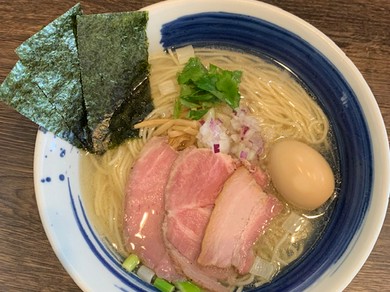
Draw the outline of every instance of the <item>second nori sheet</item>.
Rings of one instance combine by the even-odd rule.
[[[108,148],[113,148],[127,138],[137,136],[139,132],[133,129],[134,124],[143,120],[146,115],[153,109],[153,103],[151,99],[149,82],[148,45],[146,31],[148,16],[147,12],[141,11],[130,12],[112,13],[89,15],[82,15],[77,17],[77,37],[84,99],[88,116],[88,127],[92,135],[93,151],[97,153],[102,153]]]

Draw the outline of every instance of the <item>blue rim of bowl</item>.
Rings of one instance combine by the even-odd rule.
[[[335,107],[338,111],[331,119],[339,149],[342,167],[342,175],[349,175],[351,169],[360,180],[356,185],[343,185],[342,194],[351,188],[355,191],[363,189],[364,192],[359,191],[363,200],[351,200],[353,206],[346,206],[351,198],[347,196],[340,196],[335,213],[322,239],[309,255],[280,275],[276,281],[260,290],[280,290],[299,291],[309,288],[331,265],[340,266],[339,259],[351,249],[346,246],[353,244],[353,232],[348,228],[338,228],[340,224],[346,226],[350,224],[353,230],[358,231],[370,201],[370,197],[373,171],[371,166],[372,160],[371,142],[366,123],[357,98],[340,73],[325,56],[303,39],[281,27],[266,21],[240,14],[226,13],[201,13],[179,18],[164,25],[161,40],[163,47],[180,46],[186,43],[183,39],[169,40],[163,31],[170,25],[182,25],[189,21],[195,30],[202,26],[203,32],[190,42],[195,45],[216,45],[219,35],[215,35],[215,31],[209,34],[203,28],[208,29],[218,27],[213,25],[204,26],[205,20],[216,17],[220,25],[223,17],[229,23],[233,19],[244,24],[243,34],[249,31],[255,32],[256,37],[253,41],[259,41],[262,33],[268,33],[278,50],[270,51],[266,44],[267,39],[262,43],[257,43],[255,49],[251,48],[252,54],[265,54],[281,62],[298,75],[318,98],[325,111],[329,114],[331,108]],[[80,194],[76,192],[72,194],[69,183],[69,200],[74,218],[79,221],[77,225],[82,234],[83,243],[92,244],[96,250],[94,254],[105,267],[109,266],[109,272],[121,281],[113,286],[122,291],[135,288],[144,291],[155,290],[152,286],[144,284],[136,277],[132,275],[126,275],[121,268],[114,254],[106,247],[93,230],[85,214]],[[57,255],[67,270],[80,287],[90,288],[90,283],[85,283],[84,279],[80,278],[80,271],[75,268],[62,250],[53,228],[53,224],[47,214],[45,198],[41,188],[44,183],[41,178],[47,167],[44,160],[45,156],[42,148],[46,148],[54,142],[39,130],[37,138],[34,172],[37,200],[45,230]],[[328,86],[316,88],[317,82],[321,76],[331,77],[336,79],[337,88],[343,90],[336,90],[327,82]],[[219,40],[220,46],[248,50],[246,46],[242,47],[233,36],[233,40]],[[324,65],[326,69],[321,72],[326,75],[316,74],[309,74],[310,70],[317,71],[320,65]],[[290,41],[287,54],[277,55],[287,50],[277,42]],[[360,211],[358,218],[354,217],[350,210]],[[334,242],[340,243],[339,247],[332,250],[331,246]],[[186,1],[168,1],[172,5]],[[297,50],[297,56],[294,55],[290,49]],[[306,69],[303,64],[307,64],[312,69]],[[328,90],[333,93],[333,97],[329,97]],[[330,254],[324,251],[328,248],[332,251]],[[301,56],[302,63],[295,58]],[[336,229],[344,233],[332,232]],[[204,35],[209,36],[209,40],[205,39]],[[356,138],[358,142],[351,143]],[[253,35],[249,34],[249,41]],[[358,153],[358,157],[353,156]],[[159,3],[156,7],[163,4]]]

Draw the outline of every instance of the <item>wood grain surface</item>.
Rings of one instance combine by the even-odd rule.
[[[37,126],[0,102],[0,291],[81,291],[66,272],[53,252],[42,227],[35,199],[33,180],[33,160],[35,139]],[[383,116],[388,132],[390,125],[390,0],[266,0],[265,2],[278,6],[304,19],[322,31],[336,43],[356,65],[373,91]],[[2,82],[17,60],[14,50],[18,45],[51,21],[63,13],[78,1],[67,0],[56,1],[42,0],[0,0],[0,82]],[[345,291],[390,291],[388,280],[390,273],[390,218],[388,210],[386,219],[377,243],[366,263]],[[96,13],[134,10],[159,1],[121,0],[91,0],[81,2],[85,13]]]

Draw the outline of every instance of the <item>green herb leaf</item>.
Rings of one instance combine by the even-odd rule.
[[[233,109],[238,107],[239,105],[240,96],[238,92],[238,82],[240,82],[241,78],[241,72],[239,71],[232,71],[234,72],[223,70],[219,76],[220,77],[216,82],[216,89],[220,92],[222,92],[224,96],[224,100],[229,106],[233,108]]]
[[[207,74],[207,69],[201,62],[199,58],[197,58],[191,57],[185,66],[182,72],[179,74],[178,79],[178,83],[181,84],[186,84],[190,81],[194,82],[195,81]]]
[[[197,57],[189,58],[189,60],[182,71],[178,76],[177,80],[181,87],[180,96],[175,105],[174,114],[175,117],[181,116],[179,111],[185,109],[189,110],[188,117],[192,119],[200,119],[212,107],[222,102],[227,104],[234,109],[238,107],[240,99],[239,88],[239,84],[241,80],[242,72],[240,71],[231,71],[222,69],[212,64],[211,63],[208,70]],[[180,109],[177,104],[178,102],[180,105]]]
[[[190,109],[195,109],[199,107],[199,104],[198,103],[194,103],[190,101],[189,101],[185,98],[180,98],[180,101],[181,105],[182,105]]]
[[[208,111],[210,109],[203,109],[201,110],[190,110],[187,117],[190,119],[194,120],[198,120],[202,118]]]

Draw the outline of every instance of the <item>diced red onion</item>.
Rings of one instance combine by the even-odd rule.
[[[213,148],[214,153],[219,153],[220,151],[220,144],[215,144],[214,143]]]
[[[225,125],[221,119],[215,115],[214,111],[210,110],[200,122],[201,126],[197,137],[199,145],[211,148],[214,153],[229,153],[235,155],[238,159],[251,161],[255,159],[257,155],[263,151],[263,141],[258,122],[254,117],[247,115],[248,111],[245,109],[235,109],[234,115],[229,124]]]
[[[244,125],[242,127],[242,134],[244,137],[247,132],[248,132],[249,128],[248,126]]]
[[[245,151],[241,151],[240,154],[240,159],[247,159],[248,153]]]
[[[216,125],[217,125],[214,119],[212,118],[211,118],[209,123],[210,127],[211,130],[214,131],[215,131]]]
[[[239,142],[240,138],[238,134],[233,134],[232,133],[231,138],[233,141],[233,142],[237,142],[235,143]]]
[[[252,150],[250,151],[248,151],[247,160],[249,161],[253,160],[256,156],[256,152]]]

